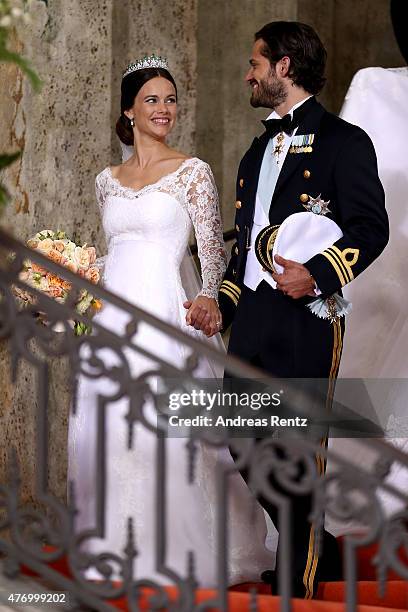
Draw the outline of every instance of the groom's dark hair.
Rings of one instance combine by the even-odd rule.
[[[121,114],[116,124],[116,132],[120,140],[125,144],[130,146],[134,146],[134,136],[130,121],[124,113],[127,110],[133,107],[134,101],[138,93],[145,83],[156,77],[163,77],[172,83],[175,89],[177,97],[177,86],[172,76],[169,71],[163,68],[145,68],[133,72],[122,79],[121,90]]]
[[[324,74],[327,56],[327,52],[315,30],[311,27],[299,22],[277,21],[266,24],[255,35],[255,40],[263,39],[264,45],[261,53],[270,61],[272,67],[285,56],[290,57],[290,66],[288,75],[295,85],[302,87],[308,92],[315,95],[321,91],[326,81]]]

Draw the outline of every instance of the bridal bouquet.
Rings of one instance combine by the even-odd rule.
[[[94,247],[85,245],[79,246],[67,237],[65,233],[61,231],[43,230],[27,241],[28,247],[44,255],[54,262],[81,276],[94,284],[98,284],[100,277],[99,270],[96,264],[96,252]],[[27,259],[22,270],[19,275],[19,279],[28,285],[43,292],[60,303],[64,303],[71,289],[71,283],[50,272],[45,268]],[[102,307],[101,302],[93,297],[86,289],[81,289],[75,307],[76,311],[82,315],[86,313],[92,315]],[[35,304],[35,297],[28,292],[15,287],[15,293],[24,305]],[[74,322],[74,330],[76,335],[81,335],[90,331],[90,328],[81,322]]]

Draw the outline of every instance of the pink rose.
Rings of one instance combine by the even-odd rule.
[[[74,273],[78,273],[78,268],[77,264],[68,260],[65,265],[65,267],[69,270]]]
[[[97,267],[90,267],[88,271],[85,274],[85,278],[94,284],[98,284],[100,279],[100,276],[99,271]]]
[[[94,264],[96,260],[96,251],[95,247],[88,247],[84,250],[86,250],[89,256],[89,261],[90,265]]]
[[[64,293],[63,289],[60,287],[52,286],[54,287],[50,287],[47,292],[49,296],[55,298],[59,298],[63,297]]]
[[[56,249],[51,249],[50,251],[46,253],[46,254],[49,259],[57,264],[62,265],[62,260],[64,259],[59,251],[55,250]]]
[[[65,243],[61,240],[55,240],[53,244],[55,249],[61,253],[64,251],[65,247]]]
[[[34,262],[31,263],[31,268],[34,273],[38,273],[42,275],[45,275],[47,272],[47,270]]]
[[[41,251],[42,253],[47,254],[52,248],[53,250],[53,240],[49,238],[46,238],[46,239],[38,241],[37,250]]]
[[[81,247],[75,247],[73,258],[79,269],[86,270],[89,268],[90,262],[90,257],[88,252],[86,248],[85,249]]]

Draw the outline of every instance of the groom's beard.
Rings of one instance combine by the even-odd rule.
[[[273,110],[286,100],[287,94],[283,84],[278,80],[271,70],[268,80],[261,80],[257,81],[258,87],[252,91],[250,102],[253,107],[265,107]]]

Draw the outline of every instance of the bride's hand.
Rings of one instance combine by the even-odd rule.
[[[200,330],[207,336],[210,337],[219,332],[222,326],[222,316],[215,299],[200,295],[193,301],[184,302],[184,307],[189,310],[186,315],[186,321],[188,325],[192,325],[195,329]]]

